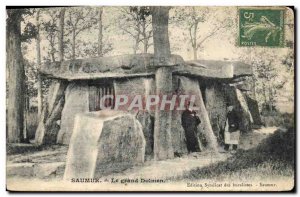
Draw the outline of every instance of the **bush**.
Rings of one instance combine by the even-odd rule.
[[[277,127],[281,126],[286,128],[293,127],[294,125],[294,114],[284,113],[284,114],[277,112],[275,112],[271,114],[265,114],[261,116],[262,121],[264,126],[267,127],[275,126]]]

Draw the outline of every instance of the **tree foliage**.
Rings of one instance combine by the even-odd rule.
[[[86,30],[88,30],[92,27],[97,23],[97,19],[96,18],[97,14],[96,10],[90,7],[71,7],[73,8],[68,8],[66,14],[66,24],[65,28],[67,33],[66,36],[69,36],[68,41],[69,41],[69,45],[71,48],[69,56],[69,58],[74,59],[76,58],[76,42],[78,37],[80,33]]]
[[[206,41],[210,39],[216,35],[221,33],[225,30],[230,28],[233,24],[232,18],[227,17],[228,11],[224,7],[223,12],[224,12],[222,17],[216,17],[216,12],[213,8],[205,7],[176,7],[174,10],[174,15],[171,19],[171,22],[185,31],[184,37],[188,40],[193,50],[194,55],[194,59],[198,59],[198,51],[203,49],[203,45]],[[201,25],[205,23],[209,20],[209,29],[203,29]]]
[[[277,104],[283,102],[293,102],[293,86],[294,74],[293,51],[288,49],[285,55],[279,55],[273,52],[274,50],[263,49],[257,50],[249,49],[242,53],[240,58],[244,61],[253,66],[255,88],[256,98],[259,104],[260,109],[264,112],[268,112],[273,111],[277,109]]]
[[[47,19],[42,20],[41,24],[41,28],[44,32],[44,35],[46,39],[49,43],[49,45],[47,53],[49,58],[46,59],[53,61],[52,62],[56,61],[56,53],[58,52],[57,48],[58,36],[58,25],[59,9],[55,8],[44,9],[44,15],[48,15]]]
[[[151,40],[153,36],[152,24],[152,20],[150,7],[144,6],[139,7],[137,6],[134,6],[130,7],[124,7],[120,8],[120,15],[117,20],[118,27],[122,30],[123,33],[129,35],[134,40],[133,47],[133,52],[135,55],[140,48],[140,44],[144,45],[143,46],[142,52],[147,53],[149,49],[153,44]]]

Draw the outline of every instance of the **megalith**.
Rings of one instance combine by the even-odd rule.
[[[109,174],[110,173],[126,169],[135,165],[141,164],[144,162],[145,152],[145,140],[141,125],[134,115],[120,111],[108,110],[103,110],[101,111],[76,114],[73,131],[70,142],[67,156],[65,173],[64,174],[64,179],[67,180],[74,178],[94,178]]]
[[[88,104],[89,96],[88,85],[87,83],[83,81],[84,82],[76,82],[78,83],[73,82],[69,84],[65,91],[65,103],[62,111],[61,118],[61,122],[60,129],[57,136],[57,143],[60,144],[69,144],[73,129],[75,116],[77,113],[81,113],[88,112],[89,110],[89,102]]]
[[[68,83],[64,81],[59,81],[55,80],[50,84],[47,100],[43,108],[42,112],[35,135],[34,143],[37,145],[48,144],[54,144],[56,143],[56,139],[59,131],[59,126],[56,122],[61,119],[61,116],[65,100],[64,96]]]
[[[218,142],[217,144],[217,139],[212,129],[208,113],[205,106],[200,88],[200,86],[198,80],[194,79],[186,78],[188,77],[181,76],[180,79],[180,85],[179,89],[181,93],[181,94],[188,95],[194,95],[195,99],[194,103],[198,110],[195,110],[199,116],[201,123],[198,127],[198,130],[202,127],[202,131],[199,131],[198,132],[198,133],[202,132],[205,137],[207,141],[207,147],[210,151],[215,152],[217,152]]]
[[[246,132],[251,130],[251,126],[253,123],[253,119],[250,111],[248,107],[248,104],[242,92],[238,88],[234,87],[227,87],[227,91],[228,101],[236,107],[239,113],[240,120],[239,123],[239,128],[242,132]]]
[[[240,107],[242,113],[241,113],[240,130],[245,132],[251,130],[251,126],[253,123],[253,119],[250,110],[249,110],[247,102],[244,96],[240,90],[236,88],[235,90],[236,92],[237,99],[239,103]]]

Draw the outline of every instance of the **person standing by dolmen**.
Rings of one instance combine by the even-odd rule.
[[[227,152],[232,144],[232,149],[235,153],[238,147],[240,135],[239,124],[239,117],[237,113],[237,111],[233,105],[228,105],[227,108],[227,115],[225,128],[224,135],[225,144],[224,149]]]
[[[197,134],[197,127],[201,122],[200,118],[199,118],[194,110],[189,109],[189,103],[188,103],[185,110],[183,112],[181,118],[182,125],[184,129],[185,133],[186,145],[187,145],[188,153],[196,152],[200,152],[201,151],[200,148],[201,147]]]

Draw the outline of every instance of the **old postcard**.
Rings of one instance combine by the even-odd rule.
[[[7,128],[6,186],[8,191],[192,191],[196,192],[213,191],[293,191],[295,187],[295,172],[294,71],[294,12],[292,7],[225,7],[111,6],[83,6],[79,7],[6,7],[6,16],[7,94],[6,98]]]

